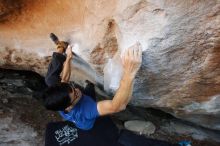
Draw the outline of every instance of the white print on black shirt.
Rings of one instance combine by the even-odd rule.
[[[55,131],[55,137],[57,141],[59,144],[60,145],[64,145],[62,144],[68,143],[68,144],[77,138],[78,138],[78,136],[77,129],[74,128],[67,125],[62,128]]]

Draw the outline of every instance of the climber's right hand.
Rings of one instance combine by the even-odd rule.
[[[141,65],[142,61],[142,49],[140,43],[137,42],[137,43],[133,45],[127,49],[126,49],[121,58],[122,60],[123,70],[124,68],[124,74],[128,75],[132,77],[136,77],[135,76]]]

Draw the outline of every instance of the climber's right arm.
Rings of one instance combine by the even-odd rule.
[[[126,51],[124,56],[122,58],[123,70],[123,74],[122,79],[121,79],[119,88],[116,93],[112,100],[104,100],[97,103],[97,108],[100,116],[114,113],[124,110],[126,107],[131,98],[131,94],[133,89],[133,81],[138,70],[139,70],[142,60],[142,51],[138,43]]]

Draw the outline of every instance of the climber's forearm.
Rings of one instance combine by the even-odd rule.
[[[129,96],[132,91],[133,81],[134,77],[132,77],[128,74],[124,74],[121,80],[119,88],[116,93],[112,100],[105,100],[99,101],[97,104],[97,108],[100,116],[119,112],[125,109],[128,102],[130,101],[131,97]]]
[[[64,63],[63,69],[62,73],[61,82],[69,82],[71,73],[71,58],[67,57],[65,62]]]
[[[116,93],[114,97],[113,98],[112,103],[114,108],[119,111],[125,109],[127,105],[131,99],[131,95],[133,90],[133,83],[134,77],[131,75],[127,73],[128,74],[124,74],[121,80],[119,88]]]

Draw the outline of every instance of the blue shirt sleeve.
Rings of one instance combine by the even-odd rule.
[[[88,130],[92,128],[94,124],[96,119],[99,115],[97,108],[97,104],[91,97],[87,96],[84,95],[70,112],[66,114],[62,111],[59,112],[60,114],[64,119],[72,122],[75,123],[76,126],[81,129]]]
[[[86,96],[84,97],[87,98],[86,103],[85,101],[83,106],[84,110],[84,114],[87,119],[94,119],[98,117],[99,115],[97,108],[97,102],[96,102],[92,99],[90,98],[92,97]]]

